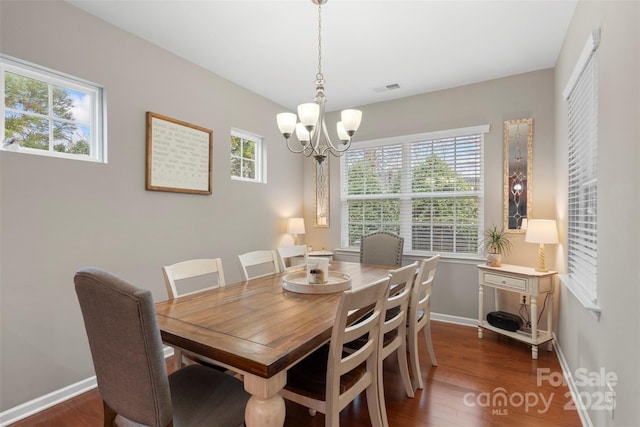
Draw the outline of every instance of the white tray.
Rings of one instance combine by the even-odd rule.
[[[351,288],[351,279],[348,275],[336,272],[329,271],[327,284],[310,284],[307,279],[306,271],[299,271],[287,274],[283,278],[283,288],[291,292],[311,294],[323,294],[341,292]]]

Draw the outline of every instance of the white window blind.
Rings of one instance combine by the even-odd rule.
[[[592,303],[596,303],[597,291],[597,197],[598,185],[597,181],[598,123],[598,85],[597,46],[592,36],[585,49],[587,53],[584,64],[580,64],[574,73],[577,77],[573,87],[566,89],[568,108],[568,237],[568,278],[583,289]]]
[[[348,151],[342,159],[342,247],[358,247],[362,236],[378,230],[391,231],[405,237],[405,251],[432,252],[455,254],[479,254],[483,213],[483,133],[488,131],[488,125],[443,132],[415,135],[361,143]]]

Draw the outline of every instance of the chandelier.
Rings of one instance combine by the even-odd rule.
[[[341,111],[341,121],[336,124],[337,133],[340,143],[334,145],[329,137],[325,121],[325,104],[327,100],[324,93],[324,77],[322,73],[322,45],[321,32],[322,28],[321,7],[329,0],[310,0],[318,6],[318,71],[316,75],[316,95],[313,102],[301,104],[297,107],[298,115],[289,112],[277,114],[277,121],[279,129],[286,141],[288,149],[295,153],[303,153],[306,157],[314,156],[318,163],[322,163],[329,153],[338,157],[348,150],[351,144],[351,139],[360,126],[362,114],[359,110],[349,109]],[[299,142],[299,147],[292,147],[290,141],[294,131]]]

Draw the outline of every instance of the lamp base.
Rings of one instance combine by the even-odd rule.
[[[540,242],[538,250],[538,265],[535,269],[535,271],[542,272],[546,272],[550,271],[546,268],[545,263],[545,257],[544,244]]]

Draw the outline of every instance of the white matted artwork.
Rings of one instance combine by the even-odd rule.
[[[207,129],[147,111],[146,136],[146,190],[177,192],[208,195],[212,194],[212,158],[213,136],[212,130]]]

